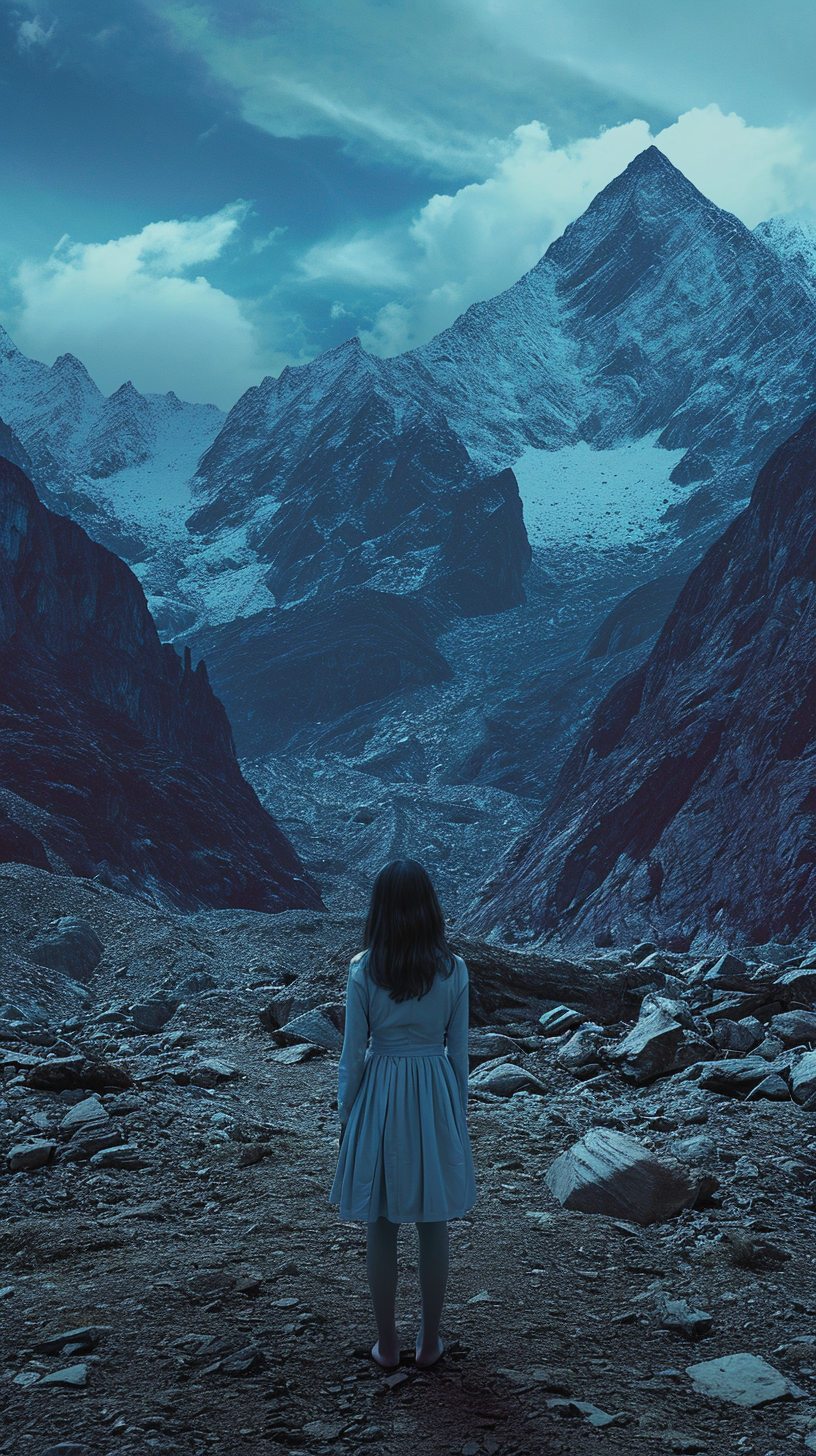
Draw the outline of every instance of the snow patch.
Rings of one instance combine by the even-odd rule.
[[[554,548],[584,544],[594,549],[618,549],[664,533],[668,528],[660,519],[668,508],[687,494],[687,488],[673,484],[668,477],[686,450],[666,450],[656,446],[657,432],[611,449],[595,450],[586,441],[554,451],[527,448],[512,467],[518,483],[528,537],[533,547]]]

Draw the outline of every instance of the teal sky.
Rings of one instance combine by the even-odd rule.
[[[50,363],[62,351],[76,352],[107,391],[131,377],[139,389],[173,389],[186,398],[212,398],[214,370],[200,368],[202,349],[220,360],[216,402],[228,407],[247,385],[359,332],[366,346],[387,354],[423,341],[475,300],[507,287],[640,148],[654,138],[703,191],[748,221],[816,203],[813,56],[816,52],[816,6],[796,0],[655,4],[632,0],[297,0],[229,0],[189,5],[150,0],[54,0],[50,3],[1,3],[3,236],[0,240],[0,316],[22,349]],[[189,335],[189,362],[170,379],[164,374],[162,337]]]

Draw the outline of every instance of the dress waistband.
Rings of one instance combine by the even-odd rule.
[[[417,1057],[444,1056],[446,1052],[443,1044],[421,1046],[407,1043],[394,1043],[378,1042],[372,1037],[370,1047],[371,1054],[384,1056]]]

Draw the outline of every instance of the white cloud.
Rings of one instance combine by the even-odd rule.
[[[36,46],[46,46],[54,35],[56,23],[54,21],[46,31],[38,15],[31,20],[23,21],[18,28],[17,37],[18,50],[29,50]]]
[[[150,223],[140,233],[97,244],[81,244],[64,237],[45,262],[25,261],[15,276],[23,306],[14,326],[16,341],[25,352],[49,361],[65,351],[78,355],[105,392],[111,392],[129,378],[143,393],[172,390],[189,401],[214,402],[226,407],[264,372],[253,327],[234,298],[210,284],[204,276],[186,277],[189,271],[218,257],[237,231],[248,209],[238,202],[202,219]]]
[[[507,287],[535,263],[549,244],[638,153],[654,141],[693,183],[718,205],[736,213],[749,227],[771,214],[806,204],[816,193],[816,165],[807,132],[788,126],[776,128],[751,127],[736,114],[725,115],[714,105],[687,112],[654,138],[645,121],[634,120],[561,148],[553,147],[547,129],[536,121],[515,129],[491,175],[452,194],[434,195],[407,227],[361,232],[353,237],[326,240],[308,251],[300,263],[304,278],[393,293],[393,298],[379,310],[372,328],[360,335],[367,347],[386,356],[425,341],[450,324],[466,307]]]
[[[736,112],[724,115],[715,104],[685,112],[675,124],[658,133],[657,143],[672,162],[707,196],[723,208],[736,214],[750,228],[771,215],[816,203],[816,161],[812,136],[805,129],[788,125],[773,128],[750,126]]]

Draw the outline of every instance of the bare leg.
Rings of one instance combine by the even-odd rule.
[[[449,1269],[449,1234],[447,1222],[431,1222],[416,1224],[419,1240],[419,1268],[422,1310],[422,1324],[416,1346],[416,1360],[418,1365],[427,1366],[435,1363],[440,1357],[444,1348],[439,1336],[439,1325],[444,1301]]]
[[[397,1241],[399,1226],[382,1217],[374,1223],[367,1223],[367,1272],[373,1307],[379,1337],[371,1352],[375,1361],[385,1367],[399,1365],[399,1341],[395,1325],[395,1303],[397,1283]]]

